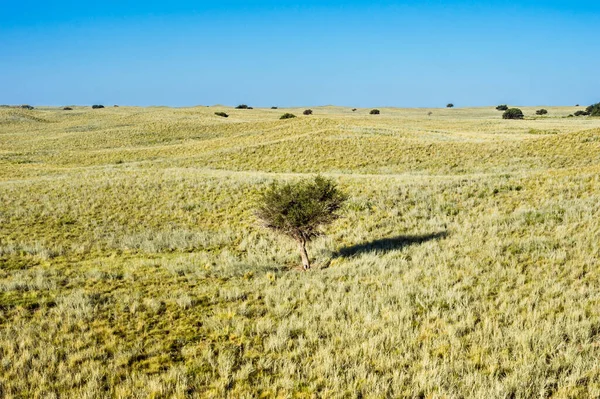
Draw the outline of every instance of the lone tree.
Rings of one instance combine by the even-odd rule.
[[[507,105],[503,104],[502,105],[498,105],[496,108],[496,110],[503,111],[505,111],[509,109],[509,107]]]
[[[378,115],[380,114],[380,110],[376,109],[372,109],[370,112],[371,115]]]
[[[313,114],[313,113],[312,109],[307,109],[303,111],[303,115],[308,116]]]
[[[548,114],[548,111],[545,109],[540,109],[536,111],[536,115],[544,115]]]
[[[454,104],[452,103],[450,103],[445,107],[449,108],[453,108],[454,106]]]
[[[321,176],[317,176],[312,179],[307,179],[294,183],[283,183],[273,182],[261,195],[255,214],[263,226],[288,236],[297,242],[300,252],[304,271],[310,269],[310,261],[306,249],[306,244],[321,234],[320,227],[329,224],[339,217],[337,212],[348,197],[339,190],[334,182]]]
[[[503,113],[502,118],[505,119],[523,119],[524,115],[521,109],[517,108],[510,108]]]

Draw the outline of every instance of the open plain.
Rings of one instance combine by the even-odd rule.
[[[548,107],[548,116],[535,116],[535,107],[523,107],[525,120],[503,120],[494,107],[443,109],[381,109],[381,115],[369,115],[369,108],[316,107],[312,116],[302,116],[303,109],[239,109],[216,106],[185,108],[149,107],[0,109],[0,397],[248,397],[574,398],[600,397],[600,118],[571,117],[576,107]],[[295,244],[259,227],[253,212],[257,195],[272,179],[293,180],[319,173],[334,179],[350,198],[339,219],[308,247],[316,268],[302,273]],[[298,117],[278,120],[287,111]]]

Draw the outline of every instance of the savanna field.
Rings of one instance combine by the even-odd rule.
[[[311,116],[301,115],[304,109],[240,110],[222,107],[168,108],[74,108],[71,112],[56,108],[20,109],[0,108],[0,398],[120,397],[283,398],[577,398],[600,397],[600,118],[571,117],[576,107],[548,107],[549,115],[535,116],[536,108],[524,107],[525,120],[503,120],[495,107],[464,109],[381,109],[381,115],[369,115],[369,109],[318,107]],[[259,227],[254,212],[257,196],[272,180],[293,181],[319,173],[334,180],[349,198],[338,219],[307,247],[315,268],[303,273],[295,242]],[[298,118],[278,120],[287,111]],[[229,118],[214,115],[223,110]]]

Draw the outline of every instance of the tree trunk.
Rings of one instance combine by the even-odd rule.
[[[299,248],[301,255],[303,267],[304,271],[310,269],[310,263],[308,255],[306,249],[306,240],[302,239],[301,238],[298,242]]]

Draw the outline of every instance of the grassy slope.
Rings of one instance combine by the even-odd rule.
[[[314,116],[278,121],[278,116],[291,110],[228,110],[228,120],[212,115],[221,108],[120,108],[33,111],[0,108],[0,397],[30,397],[55,392],[70,396],[219,396],[450,397],[580,397],[600,395],[600,290],[600,119],[562,118],[575,109],[549,108],[549,117],[503,122],[498,111],[491,109],[413,110],[382,109],[380,117],[336,107],[316,108]],[[272,178],[293,179],[314,171],[333,176],[351,196],[345,215],[309,248],[321,269],[304,274],[294,269],[298,262],[294,244],[256,228],[251,206],[257,191]]]

